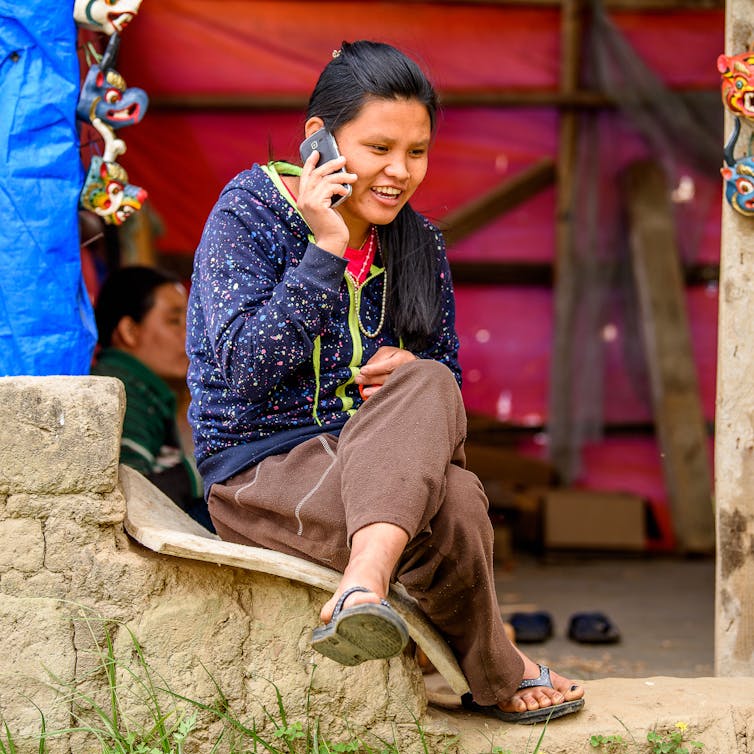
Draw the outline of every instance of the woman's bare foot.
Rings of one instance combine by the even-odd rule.
[[[386,523],[375,523],[364,527],[356,532],[352,538],[351,556],[334,596],[321,608],[320,619],[325,623],[329,623],[336,604],[341,595],[348,589],[355,586],[361,586],[371,591],[365,592],[355,592],[347,598],[344,608],[366,603],[379,603],[387,594],[391,575],[408,539],[406,532],[398,526]]]
[[[322,607],[320,614],[320,620],[324,623],[329,623],[331,619],[336,604],[341,595],[350,588],[356,586],[360,586],[370,590],[367,592],[355,592],[348,596],[343,606],[343,610],[360,604],[371,603],[377,604],[385,596],[386,592],[382,590],[381,586],[373,584],[371,580],[365,577],[361,577],[355,576],[353,580],[350,578],[346,579],[345,574],[332,598]]]
[[[547,707],[582,698],[584,694],[584,688],[570,680],[550,670],[550,677],[553,687],[543,686],[534,686],[516,691],[510,699],[498,705],[503,712],[523,712]],[[524,680],[535,679],[540,676],[540,667],[533,661],[516,648],[524,662]]]

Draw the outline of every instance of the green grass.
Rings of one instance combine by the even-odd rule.
[[[51,729],[44,712],[35,705],[40,719],[39,732],[31,744],[39,754],[47,754],[54,740],[71,736],[84,742],[73,747],[91,754],[307,754],[335,754],[346,752],[365,754],[405,754],[406,748],[400,748],[394,731],[393,740],[386,740],[368,731],[355,730],[345,720],[348,740],[334,741],[321,735],[319,720],[312,715],[310,708],[311,681],[306,693],[303,719],[291,719],[279,689],[270,681],[275,700],[272,708],[261,704],[260,724],[255,719],[245,720],[232,710],[230,702],[210,672],[205,668],[214,690],[209,701],[193,699],[174,690],[147,662],[140,642],[128,626],[94,617],[79,606],[79,619],[85,623],[92,640],[92,670],[75,683],[65,682],[50,673],[51,684],[59,694],[59,702],[71,715],[71,726]],[[459,751],[459,743],[453,736],[439,742],[436,736],[428,737],[416,719],[416,733],[409,750],[430,754],[454,754]],[[30,742],[15,737],[0,713],[0,754],[18,754],[30,751]],[[128,632],[130,657],[123,659],[116,657],[113,635],[115,628]],[[489,754],[514,754],[508,750],[490,744]],[[531,754],[538,754],[546,729],[545,725]],[[137,716],[126,712],[139,709]]]
[[[692,754],[692,752],[700,752],[705,745],[698,741],[685,741],[688,725],[684,722],[678,721],[673,728],[668,731],[659,730],[655,728],[647,733],[645,741],[638,741],[620,720],[616,718],[626,730],[631,740],[626,740],[620,735],[592,735],[590,739],[590,745],[604,754]]]

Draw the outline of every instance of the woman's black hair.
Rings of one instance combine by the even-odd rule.
[[[337,129],[357,117],[362,107],[371,99],[415,99],[427,108],[432,134],[436,125],[438,98],[435,90],[417,63],[389,44],[369,41],[357,41],[352,43],[343,42],[341,48],[323,70],[309,100],[307,117],[320,117],[326,128],[337,135]],[[419,350],[426,346],[441,314],[435,236],[425,222],[407,203],[390,224],[378,227],[378,231],[388,282],[388,316],[394,330],[408,348]]]
[[[95,316],[98,332],[98,342],[103,348],[111,345],[113,333],[123,317],[129,316],[139,324],[154,305],[156,289],[163,285],[179,283],[180,279],[168,272],[147,266],[130,266],[113,271],[105,281],[98,295],[95,307]]]

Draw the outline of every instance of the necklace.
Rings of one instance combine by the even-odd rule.
[[[347,248],[346,253],[346,257],[348,261],[346,272],[347,276],[350,277],[356,288],[360,287],[366,280],[368,276],[368,272],[375,258],[376,240],[377,231],[375,226],[372,225],[368,230],[364,239],[358,249]],[[359,269],[354,268],[360,255],[361,257],[361,263]]]
[[[368,331],[364,325],[361,318],[361,297],[362,289],[366,286],[366,281],[361,285],[355,285],[355,305],[357,316],[357,321],[360,332],[366,337],[371,339],[376,337],[381,331],[384,324],[386,313],[387,289],[388,287],[387,270],[385,266],[383,274],[383,286],[380,319],[374,331]],[[375,229],[372,238],[376,239],[376,245],[377,251],[380,251],[380,246],[379,237]]]

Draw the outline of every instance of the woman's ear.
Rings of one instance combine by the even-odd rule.
[[[132,350],[138,345],[139,339],[139,324],[130,316],[125,316],[121,318],[112,334],[111,340],[114,347],[124,350]]]
[[[319,116],[315,116],[310,118],[306,121],[305,128],[305,135],[307,139],[318,130],[324,127],[324,122]]]

